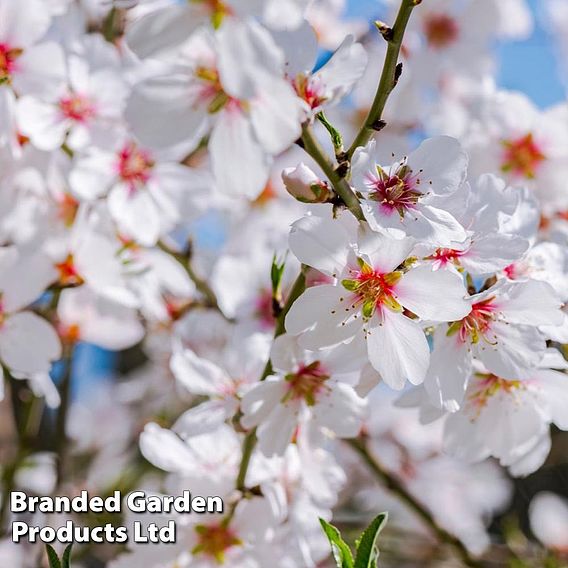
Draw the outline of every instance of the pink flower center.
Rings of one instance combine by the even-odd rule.
[[[522,137],[516,139],[503,141],[504,151],[502,157],[502,161],[501,170],[506,173],[511,173],[516,176],[530,179],[534,178],[541,164],[546,158],[538,144],[534,141],[532,132]]]
[[[4,43],[0,43],[0,83],[4,81],[9,80],[16,67],[16,60],[23,54],[23,50],[19,48],[13,48]]]
[[[495,317],[497,308],[493,296],[473,305],[470,313],[465,318],[450,325],[447,335],[450,336],[458,332],[458,339],[463,343],[470,341],[474,344],[478,343],[479,339],[482,338],[488,341],[487,334]]]
[[[312,110],[321,106],[326,100],[323,85],[312,77],[307,76],[303,74],[298,74],[292,84],[298,96],[306,102]]]
[[[468,396],[469,400],[478,411],[486,406],[490,398],[500,392],[508,394],[512,394],[517,391],[525,387],[522,381],[516,380],[507,380],[490,373],[485,374],[481,373],[476,373],[474,377],[475,385],[473,392]]]
[[[283,403],[290,399],[295,400],[303,400],[310,406],[316,405],[317,397],[325,388],[325,383],[330,377],[319,361],[315,361],[309,365],[301,365],[296,373],[287,374],[285,379],[288,383],[289,390],[284,398]]]
[[[456,42],[459,36],[460,31],[459,26],[455,19],[446,14],[441,13],[439,14],[432,14],[426,17],[423,26],[424,33],[427,41],[430,46],[435,49],[442,49],[447,47]]]
[[[55,265],[55,267],[59,274],[59,283],[64,286],[71,286],[69,287],[79,286],[85,282],[79,273],[74,262],[74,258],[72,254],[68,254],[64,261]]]
[[[459,264],[459,258],[467,252],[453,249],[443,248],[439,248],[431,255],[426,259],[436,261],[441,264],[440,265],[444,266],[449,263]]]
[[[242,545],[242,541],[238,538],[235,533],[222,523],[210,525],[197,525],[195,529],[198,539],[198,543],[191,552],[195,555],[201,553],[213,559],[219,564],[224,564],[226,551],[235,546]]]
[[[79,123],[84,123],[96,115],[96,111],[94,106],[87,97],[77,94],[73,94],[63,97],[59,102],[59,108],[64,117]]]
[[[361,259],[357,259],[361,270],[359,271],[350,268],[350,273],[353,278],[341,280],[342,286],[349,291],[354,293],[354,301],[352,307],[361,307],[363,317],[367,319],[371,317],[377,308],[384,306],[393,311],[399,312],[403,309],[394,296],[394,288],[402,276],[402,272],[397,271],[388,273],[381,273],[374,269]]]
[[[128,184],[133,188],[137,186],[146,184],[150,178],[154,163],[148,152],[139,148],[133,143],[129,143],[122,148],[118,155],[118,170],[121,180]]]
[[[402,165],[393,173],[388,173],[377,165],[376,169],[377,173],[369,173],[367,176],[367,185],[370,190],[369,198],[379,203],[385,213],[390,214],[397,212],[402,219],[408,210],[414,209],[419,200],[424,195],[418,188],[421,182],[419,176],[422,171],[421,169],[417,174],[413,174],[412,170],[406,165]]]

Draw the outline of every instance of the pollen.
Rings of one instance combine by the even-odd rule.
[[[306,102],[312,110],[321,106],[326,100],[323,85],[316,81],[313,77],[309,77],[304,74],[299,73],[293,82],[293,86],[298,96]]]
[[[502,142],[504,149],[502,159],[501,170],[506,173],[510,173],[518,177],[523,177],[529,179],[534,178],[542,162],[546,160],[546,156],[534,139],[532,133],[530,133],[522,137],[511,140],[505,140]]]
[[[84,123],[95,116],[96,112],[95,107],[88,98],[82,95],[74,93],[59,100],[59,107],[60,111],[64,117],[78,123]]]
[[[197,525],[195,528],[198,538],[198,543],[191,551],[193,555],[203,554],[213,559],[220,565],[224,564],[226,551],[235,546],[242,545],[242,541],[236,537],[235,533],[222,523],[211,525]]]
[[[493,296],[473,305],[470,313],[466,317],[459,321],[452,323],[447,331],[447,335],[451,336],[457,333],[459,340],[463,343],[469,341],[476,345],[482,337],[486,342],[491,343],[488,335],[492,322],[495,320],[497,308]]]
[[[148,152],[139,148],[133,143],[129,143],[119,152],[118,159],[118,169],[120,178],[132,187],[143,185],[150,179],[152,170],[155,164]]]
[[[64,261],[55,265],[55,267],[59,274],[59,283],[63,286],[70,286],[68,287],[83,285],[83,279],[78,272],[74,263],[74,258],[72,254],[69,254]]]
[[[304,400],[310,406],[314,406],[317,400],[317,396],[326,389],[325,383],[331,378],[318,360],[308,365],[301,365],[297,372],[289,374],[285,377],[289,387],[289,389],[282,402],[284,403],[289,400]]]
[[[388,213],[397,212],[402,219],[407,212],[416,208],[416,206],[423,194],[418,188],[420,184],[420,172],[414,174],[408,165],[401,165],[393,172],[387,172],[379,166],[376,167],[376,172],[368,175],[367,185],[370,190],[370,199],[379,203],[383,210]]]
[[[512,396],[516,392],[525,388],[523,382],[519,380],[507,380],[490,373],[476,373],[475,376],[476,383],[475,388],[469,397],[469,401],[473,404],[476,409],[480,410],[485,407],[490,399],[498,393],[504,393]]]
[[[359,258],[358,261],[360,267],[360,271],[351,270],[353,279],[343,279],[342,284],[344,288],[354,293],[356,298],[351,308],[361,307],[362,314],[365,319],[371,318],[377,308],[383,306],[395,312],[402,312],[402,307],[395,298],[394,291],[395,286],[402,276],[402,272],[397,271],[389,273],[381,273],[370,266],[363,260]]]
[[[17,60],[22,54],[24,50],[17,48],[13,48],[4,43],[0,43],[0,84],[6,81],[9,81],[15,69]]]

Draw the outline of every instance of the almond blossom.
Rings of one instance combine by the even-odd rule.
[[[281,455],[292,438],[297,427],[301,428],[309,421],[320,427],[325,427],[341,437],[353,437],[358,433],[364,402],[355,392],[350,384],[358,382],[357,371],[361,364],[357,356],[357,349],[352,346],[342,346],[322,351],[309,353],[302,349],[294,338],[284,334],[275,340],[270,356],[274,374],[261,383],[257,384],[245,394],[242,404],[243,416],[241,423],[247,428],[258,426],[259,447],[266,456]],[[352,357],[344,357],[347,351]]]
[[[471,370],[473,357],[479,358],[489,371],[501,377],[512,379],[522,378],[540,363],[546,352],[546,336],[538,327],[544,325],[557,326],[563,324],[563,315],[560,309],[561,304],[550,285],[542,281],[529,280],[517,283],[501,281],[488,289],[469,298],[471,309],[465,317],[452,323],[446,328],[439,326],[434,335],[434,350],[424,386],[435,404],[454,411],[460,406]]]
[[[357,150],[353,158],[353,170],[352,185],[364,195],[363,210],[366,219],[373,230],[388,232],[391,236],[406,235],[420,239],[424,242],[445,246],[464,241],[466,237],[465,230],[452,215],[442,208],[442,198],[446,198],[459,189],[465,178],[468,160],[467,156],[456,140],[448,137],[440,137],[425,141],[415,152],[388,167],[379,165],[375,141],[371,141],[365,148]]]
[[[234,196],[257,197],[267,180],[272,156],[284,151],[300,134],[300,121],[303,105],[283,76],[284,58],[268,31],[252,21],[240,22],[229,20],[215,33],[205,29],[198,30],[177,47],[177,66],[174,74],[165,67],[163,72],[136,85],[128,105],[126,116],[135,134],[143,143],[156,148],[172,147],[182,142],[188,151],[196,147],[203,136],[209,132],[215,178],[220,190]]]
[[[285,321],[288,333],[301,334],[300,344],[306,348],[315,349],[342,343],[356,336],[365,340],[370,363],[390,387],[401,389],[406,380],[418,385],[424,380],[430,360],[428,344],[418,318],[436,321],[452,321],[455,315],[465,317],[470,311],[461,277],[447,270],[435,270],[425,265],[413,266],[412,251],[416,242],[411,238],[397,239],[377,233],[363,232],[357,236],[351,235],[336,222],[321,217],[311,216],[298,221],[293,227],[290,238],[291,249],[300,261],[321,271],[334,279],[334,283],[311,287],[294,303]]]

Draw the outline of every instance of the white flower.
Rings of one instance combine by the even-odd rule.
[[[293,437],[297,427],[312,420],[315,425],[329,429],[341,437],[354,437],[358,433],[365,403],[355,392],[352,385],[358,381],[357,372],[361,368],[362,350],[350,345],[317,352],[308,352],[301,348],[294,337],[283,335],[275,340],[271,353],[271,360],[274,374],[251,388],[244,396],[242,404],[243,416],[241,423],[247,428],[258,426],[257,434],[260,448],[266,456],[282,455]]]
[[[49,151],[59,148],[64,142],[73,150],[84,148],[92,142],[104,147],[113,141],[122,117],[122,112],[127,91],[124,83],[117,70],[111,67],[93,70],[89,68],[87,61],[73,55],[68,58],[69,85],[51,96],[47,92],[37,96],[25,96],[18,100],[17,109],[18,123],[22,133],[39,149]]]
[[[408,156],[388,167],[378,164],[377,145],[373,139],[366,147],[357,150],[354,155],[352,169],[352,185],[365,196],[362,205],[365,217],[373,230],[385,231],[394,236],[412,236],[424,242],[440,246],[448,246],[455,242],[463,242],[466,238],[466,232],[454,217],[444,209],[444,200],[456,192],[465,180],[468,159],[460,144],[454,139],[447,137],[436,137],[423,142],[420,147]]]
[[[112,152],[91,147],[86,154],[78,159],[69,179],[72,191],[79,199],[89,201],[106,196],[110,214],[116,222],[121,233],[143,245],[151,246],[183,221],[189,222],[202,212],[212,188],[212,181],[207,172],[187,167],[172,161],[161,161],[153,157],[152,153],[130,140],[125,140]]]
[[[563,321],[560,302],[549,284],[534,279],[518,283],[501,281],[485,291],[469,298],[471,309],[463,319],[454,322],[447,328],[440,326],[434,334],[434,347],[431,358],[431,363],[425,382],[425,387],[434,405],[454,411],[460,406],[471,370],[473,357],[478,357],[490,372],[509,379],[522,378],[542,361],[546,348],[545,336],[538,328],[544,325],[561,325]]]
[[[289,333],[302,335],[299,343],[307,348],[316,349],[344,342],[356,336],[365,337],[369,360],[374,368],[391,387],[401,389],[407,379],[416,385],[423,381],[429,364],[429,350],[425,334],[415,317],[436,321],[452,321],[455,315],[464,316],[471,310],[465,299],[466,293],[461,277],[452,272],[444,270],[433,271],[430,266],[420,265],[408,268],[408,264],[415,242],[411,239],[395,239],[376,233],[367,233],[354,238],[336,222],[313,216],[295,222],[290,237],[291,249],[300,261],[336,279],[334,284],[327,284],[310,288],[293,304],[286,318],[286,328]]]
[[[126,114],[136,136],[149,147],[161,148],[182,145],[188,150],[196,147],[203,135],[210,131],[209,149],[217,185],[221,191],[233,196],[258,197],[268,178],[270,162],[273,156],[283,151],[300,136],[301,102],[283,76],[283,56],[266,29],[253,22],[243,22],[230,19],[215,33],[205,29],[198,30],[180,47],[178,63],[175,74],[164,72],[135,86]]]
[[[541,367],[533,369],[529,377],[522,380],[502,378],[488,371],[481,365],[476,366],[469,382],[463,409],[447,417],[444,429],[444,441],[447,451],[459,458],[471,462],[477,462],[491,456],[496,458],[516,476],[528,475],[540,467],[546,459],[551,446],[549,429],[551,422],[564,431],[568,428],[565,408],[568,401],[568,376],[563,372],[552,370],[550,366],[566,367],[566,362],[552,353],[544,362]]]

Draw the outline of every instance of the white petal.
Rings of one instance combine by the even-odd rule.
[[[238,99],[249,99],[256,95],[259,83],[282,75],[284,60],[283,54],[274,42],[268,31],[259,24],[251,21],[245,22],[230,18],[223,25],[217,34],[218,42],[218,65],[221,82],[225,91],[230,95]]]
[[[117,223],[120,231],[131,237],[138,242],[146,246],[151,246],[155,245],[160,235],[160,214],[155,203],[146,188],[137,188],[132,190],[125,185],[121,184],[114,187],[110,193],[107,200],[109,211]]]
[[[203,17],[199,18],[199,11],[190,5],[172,5],[162,9],[155,10],[134,21],[127,27],[126,40],[129,47],[139,58],[156,57],[163,56],[176,49],[185,42],[195,28],[205,22]]]
[[[464,299],[467,293],[461,276],[451,271],[445,270],[434,270],[430,265],[423,265],[410,269],[394,287],[394,293],[398,301],[405,307],[423,319],[435,321],[454,321],[459,320],[466,316],[471,310],[470,304]]]
[[[415,241],[409,238],[395,239],[390,237],[367,229],[360,232],[358,244],[359,252],[368,256],[374,269],[383,274],[391,272],[403,262],[407,259],[414,246]]]
[[[67,125],[60,115],[58,109],[53,105],[39,101],[31,97],[26,96],[19,99],[17,107],[18,122],[21,132],[31,140],[34,146],[41,150],[52,151],[60,147],[65,139],[65,134],[67,130]]]
[[[250,117],[256,136],[265,150],[272,155],[280,154],[301,136],[301,122],[303,114],[303,106],[290,84],[285,81],[275,78],[263,86],[251,103]]]
[[[256,198],[262,191],[268,179],[269,171],[269,158],[254,135],[251,123],[246,115],[239,109],[230,104],[227,109],[220,112],[210,140],[209,147],[215,178],[220,191],[234,197],[246,197],[252,199]]]
[[[401,314],[394,313],[384,308],[381,322],[379,314],[375,314],[371,320],[367,336],[367,345],[370,362],[379,373],[386,384],[393,388],[398,390],[402,389],[407,379],[413,384],[417,385],[423,382],[429,365],[430,354],[427,340],[420,326],[415,322]]]
[[[352,337],[362,328],[362,317],[354,318],[359,310],[353,310],[351,294],[340,287],[329,285],[323,285],[307,289],[293,304],[286,317],[285,323],[287,332],[296,335],[306,332],[300,339],[300,344],[309,349],[317,349],[343,342]]]
[[[444,195],[456,191],[465,179],[468,162],[467,154],[456,139],[446,136],[438,136],[424,141],[408,158],[408,164],[416,175],[422,170],[419,176],[422,186],[430,188],[436,195]]]
[[[561,325],[563,322],[563,315],[560,309],[561,304],[553,288],[547,282],[532,280],[514,285],[509,288],[509,299],[502,302],[501,309],[507,320],[512,323],[517,323],[529,325]]]
[[[149,79],[136,85],[128,101],[125,116],[137,138],[146,146],[159,149],[174,146],[183,142],[195,147],[203,135],[206,118],[204,111],[194,107],[194,99],[191,82],[186,76],[180,74]]]
[[[289,239],[290,248],[299,261],[331,276],[338,276],[346,265],[349,251],[349,235],[342,225],[336,221],[317,216],[306,216],[292,224]]]
[[[169,472],[178,472],[191,471],[195,463],[195,457],[187,446],[175,433],[170,430],[165,429],[154,423],[147,423],[140,437],[139,444],[140,450],[146,459],[155,466]]]
[[[222,387],[230,383],[230,379],[227,376],[226,372],[212,362],[206,359],[197,356],[193,351],[187,349],[182,352],[176,352],[172,357],[170,363],[170,367],[176,379],[192,393],[207,396],[213,396],[221,394]]]
[[[430,364],[424,384],[425,389],[429,396],[431,401],[436,407],[445,409],[451,412],[455,412],[461,407],[472,366],[472,357],[468,345],[459,341],[456,336],[446,337],[446,326],[441,326],[436,332],[434,339],[434,347],[430,360]]]
[[[14,78],[14,86],[19,94],[35,94],[40,95],[44,98],[48,98],[61,91],[65,77],[65,66],[64,53],[61,47],[55,42],[48,42],[26,49],[18,61],[18,70]]]
[[[0,330],[0,358],[12,371],[24,373],[32,373],[49,371],[52,362],[61,357],[61,343],[53,327],[44,319],[30,312],[22,312],[8,317]]]

